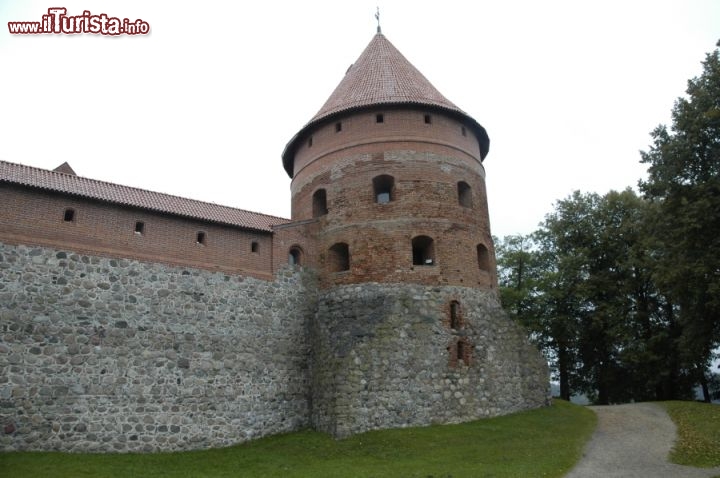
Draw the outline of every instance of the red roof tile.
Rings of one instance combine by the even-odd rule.
[[[168,214],[266,232],[272,232],[272,226],[287,223],[287,219],[170,195],[86,178],[74,175],[12,163],[0,160],[0,183],[10,183],[97,200]]]
[[[357,60],[347,71],[343,79],[320,110],[309,122],[315,122],[340,111],[371,105],[411,103],[436,106],[466,114],[444,97],[382,34],[377,33]]]
[[[471,117],[442,95],[391,43],[383,34],[377,33],[354,64],[348,69],[343,79],[319,111],[288,143],[283,154],[283,164],[289,175],[293,177],[293,164],[295,151],[307,130],[326,119],[345,112],[380,105],[416,105],[438,109],[463,118],[476,133],[479,140],[483,159],[489,150],[489,141],[485,129]]]

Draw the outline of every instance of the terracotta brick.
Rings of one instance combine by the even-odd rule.
[[[254,277],[268,279],[272,277],[272,234],[164,214],[35,189],[0,182],[0,202],[3,206],[0,216],[0,240],[7,243],[43,245],[110,256],[130,258],[246,274]],[[67,208],[74,211],[73,221],[64,221],[64,215]],[[198,231],[205,234],[204,244],[196,243]],[[137,221],[144,224],[142,234],[135,231]],[[251,251],[256,242],[256,252]]]
[[[411,108],[380,109],[341,116],[310,131],[314,139],[313,145],[300,147],[294,162],[296,167],[292,185],[292,218],[294,222],[314,220],[316,225],[316,256],[310,260],[323,272],[322,283],[327,286],[365,282],[383,282],[454,285],[492,289],[496,284],[494,254],[490,231],[484,175],[478,142],[469,129],[462,134],[463,123],[457,119],[438,112]],[[413,265],[412,239],[421,235],[433,238],[434,260],[432,265]],[[376,202],[373,179],[382,175],[393,177],[392,200],[386,203]],[[350,271],[336,272],[330,248],[339,243],[349,244]],[[327,214],[313,219],[313,196],[320,188],[325,191]],[[458,185],[461,181],[465,190],[467,207],[460,202]],[[488,252],[479,261],[478,246]],[[376,123],[376,114],[383,114],[383,123]],[[431,114],[431,124],[424,123],[425,114]],[[342,131],[336,131],[336,122],[342,122]]]

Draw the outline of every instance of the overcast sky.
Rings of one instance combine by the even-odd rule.
[[[702,73],[701,62],[720,37],[720,0],[636,1],[376,1],[277,1],[249,2],[0,0],[0,159],[48,169],[67,161],[79,175],[285,217],[290,213],[289,180],[279,158],[287,142],[316,113],[375,34],[375,7],[380,5],[382,32],[445,96],[481,123],[488,131],[492,145],[485,161],[492,231],[495,236],[532,232],[557,201],[575,190],[601,192],[635,186],[645,171],[638,152],[648,147],[653,127],[669,121],[674,99],[684,94],[687,80]],[[40,21],[49,7],[66,7],[69,15],[81,15],[83,11],[149,22],[151,34],[113,37],[98,35],[9,35],[7,21]]]

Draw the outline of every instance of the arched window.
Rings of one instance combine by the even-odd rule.
[[[373,184],[375,200],[376,203],[383,204],[388,203],[393,200],[394,178],[388,175],[381,175],[373,178]]]
[[[291,265],[298,265],[298,266],[302,264],[302,250],[298,246],[294,246],[289,249],[288,258],[288,263]]]
[[[412,245],[413,265],[434,265],[435,259],[434,243],[433,239],[427,236],[417,236],[412,239]]]
[[[472,191],[470,186],[464,181],[460,181],[457,185],[458,197],[458,201],[461,206],[468,208],[472,208]]]
[[[349,270],[350,266],[349,248],[346,243],[337,243],[329,248],[328,263],[328,267],[331,272],[340,272]]]
[[[327,203],[327,195],[325,189],[319,189],[313,194],[312,203],[313,213],[313,217],[316,218],[328,214]]]
[[[489,252],[487,248],[484,244],[477,244],[477,255],[478,267],[483,271],[490,271],[490,256]]]

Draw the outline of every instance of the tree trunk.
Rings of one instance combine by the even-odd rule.
[[[560,382],[560,398],[567,401],[570,401],[571,395],[569,382],[568,359],[567,349],[563,346],[560,346],[558,352],[558,366]]]
[[[700,368],[700,384],[702,389],[703,395],[703,401],[707,403],[711,403],[711,397],[708,384],[707,378],[705,372]]]
[[[602,405],[609,405],[609,388],[608,384],[607,375],[606,365],[602,362],[598,365],[598,378],[597,382],[598,392],[598,397],[597,404]]]

